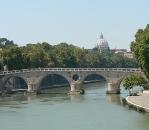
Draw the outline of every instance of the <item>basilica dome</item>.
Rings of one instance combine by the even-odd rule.
[[[108,41],[105,39],[104,38],[102,33],[101,32],[100,38],[97,42],[97,46],[95,47],[99,50],[109,50],[109,48]]]

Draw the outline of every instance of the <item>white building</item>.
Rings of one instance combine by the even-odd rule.
[[[102,33],[101,32],[100,38],[97,42],[96,48],[100,51],[105,50],[109,50],[109,48],[108,41],[105,39],[104,38]]]
[[[114,49],[110,51],[115,52],[113,53],[118,54],[131,59],[134,58],[132,52],[127,52],[127,49]]]
[[[134,58],[133,55],[133,53],[131,52],[126,52],[128,53],[124,53],[124,56],[131,59]]]

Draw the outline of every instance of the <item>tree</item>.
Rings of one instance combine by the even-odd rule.
[[[72,45],[68,45],[67,43],[60,43],[60,44],[55,46],[55,50],[56,58],[57,59],[56,62],[57,67],[67,67],[69,68],[76,67],[77,62],[76,60],[75,53],[74,51],[76,47]]]
[[[133,75],[130,75],[126,76],[123,80],[122,84],[126,90],[128,90],[130,96],[131,94],[131,89],[136,86],[140,86],[144,87],[148,84],[147,83],[146,79],[140,76]]]
[[[28,67],[26,68],[33,68],[44,67],[48,67],[48,63],[50,62],[50,59],[48,55],[47,50],[49,48],[45,47],[45,44],[42,44],[38,43],[36,44],[28,44],[25,48],[24,46],[23,53],[22,51],[24,57],[25,57],[27,63],[26,63]]]
[[[9,41],[8,39],[4,38],[0,38],[0,69],[2,70],[3,66],[6,65],[8,66],[9,70],[16,69],[39,68],[37,67],[64,67],[69,68],[67,67],[73,68],[71,67],[80,68],[78,67],[83,68],[89,67],[96,68],[112,68],[120,67],[118,68],[129,67],[138,67],[136,62],[134,59],[130,59],[123,57],[125,56],[120,56],[116,54],[105,52],[101,52],[95,49],[86,49],[75,46],[71,44],[66,43],[62,43],[53,46],[45,42],[41,43],[31,44],[27,44],[26,46],[20,47],[14,44],[13,41]]]
[[[80,68],[87,67],[87,57],[86,56],[87,54],[85,49],[82,49],[78,47],[75,47],[74,50],[74,54],[76,61],[76,65],[74,66],[78,66]]]
[[[4,48],[2,51],[4,65],[7,65],[8,69],[12,70],[13,69],[20,69],[24,68],[25,63],[23,62],[25,61],[22,54],[21,48],[16,46],[9,46],[11,47]]]
[[[0,47],[11,45],[14,45],[14,43],[11,39],[11,41],[6,38],[0,38]]]
[[[145,29],[139,29],[136,34],[135,36],[135,40],[131,43],[131,50],[133,51],[134,55],[138,62],[140,66],[143,70],[148,80],[149,80],[149,24],[148,24]]]

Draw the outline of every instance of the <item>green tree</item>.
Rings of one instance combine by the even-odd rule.
[[[52,46],[46,42],[33,44],[28,44],[22,47],[20,47],[16,45],[11,41],[10,41],[5,38],[0,38],[0,50],[1,48],[0,55],[0,68],[2,71],[3,65],[8,65],[9,70],[14,69],[39,68],[37,67],[68,67],[73,68],[71,67],[80,68],[90,67],[95,68],[103,68],[110,67],[108,68],[115,67],[122,67],[120,68],[127,67],[137,67],[137,62],[133,59],[129,59],[119,55],[108,52],[101,52],[95,49],[89,49],[80,48],[76,46],[69,44],[65,43],[61,43],[57,45]]]
[[[6,38],[0,38],[0,47],[12,45],[14,45],[14,43],[11,39],[11,41]]]
[[[74,66],[77,66],[79,68],[87,67],[87,56],[86,58],[87,54],[87,53],[85,49],[82,49],[78,47],[75,47],[74,50],[74,54],[76,61],[76,65]]]
[[[9,70],[16,69],[20,69],[24,68],[25,63],[24,62],[24,57],[23,57],[21,48],[16,46],[12,46],[5,48],[2,50],[3,62],[4,65],[7,65]]]
[[[76,67],[77,62],[76,59],[74,49],[75,51],[75,46],[71,45],[69,45],[66,43],[60,43],[60,44],[55,46],[56,61],[56,66],[59,67],[67,67],[69,68]]]
[[[135,57],[139,63],[140,67],[142,68],[145,73],[145,74],[149,81],[149,24],[148,24],[145,29],[139,29],[136,34],[135,36],[135,40],[131,43],[131,49],[133,52]]]
[[[32,68],[45,67],[49,67],[48,65],[50,61],[50,59],[48,55],[47,50],[49,48],[45,47],[45,44],[42,44],[38,43],[36,44],[29,44],[25,47],[24,47],[23,51],[23,55],[28,63],[27,64],[28,68]]]

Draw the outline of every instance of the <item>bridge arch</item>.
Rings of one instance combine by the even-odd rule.
[[[126,73],[126,74],[121,76],[121,78],[117,81],[118,83],[118,87],[120,90],[120,86],[123,81],[127,76],[131,75],[144,77],[146,80],[146,76],[144,74],[140,73]]]
[[[100,80],[100,79],[105,81],[108,82],[106,75],[105,75],[101,73],[86,73],[82,79],[81,81],[82,83],[88,79],[89,77],[89,80],[92,75],[94,77],[93,81],[95,79],[96,80]]]
[[[65,76],[61,74],[55,73],[49,73],[47,74],[41,78],[38,84],[38,90],[47,89],[52,88],[56,87],[55,88],[57,87],[68,86],[66,85],[70,86],[70,84],[69,79]]]
[[[107,79],[102,75],[97,73],[90,73],[92,74],[88,74],[83,78],[82,82],[83,80],[83,83],[85,83],[89,81],[90,82],[102,81],[106,81],[107,83]]]
[[[7,78],[7,76],[3,78],[3,83],[2,90],[5,90],[6,92],[8,91],[23,90],[21,91],[26,90],[28,89],[28,87],[27,80],[20,76],[8,76]]]

